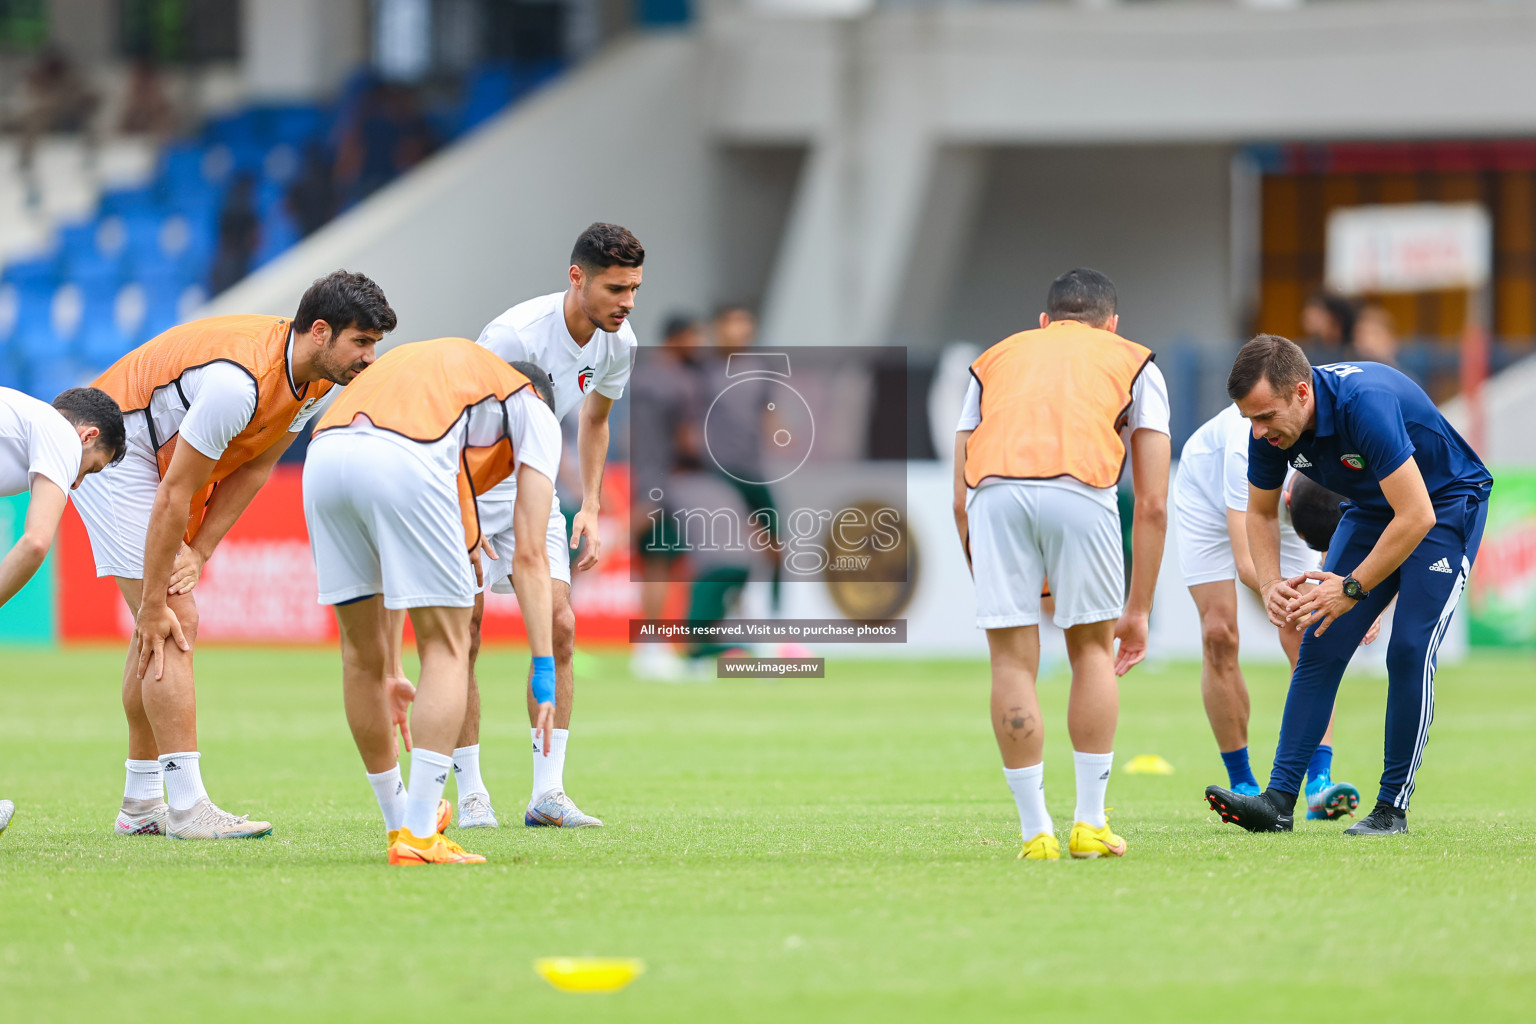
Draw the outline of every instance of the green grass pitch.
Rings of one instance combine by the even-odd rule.
[[[1123,862],[1016,863],[1017,823],[988,729],[986,666],[959,662],[857,662],[832,654],[826,680],[665,686],[632,681],[620,656],[583,656],[567,786],[607,827],[568,833],[519,826],[530,770],[517,654],[489,651],[485,660],[484,770],[505,826],[463,839],[491,862],[477,869],[389,869],[380,820],[344,723],[335,651],[208,648],[198,654],[205,777],[220,804],[274,821],[272,839],[214,844],[112,837],[124,755],[115,651],[7,652],[0,710],[0,794],[18,801],[18,817],[0,841],[0,1017],[7,1021],[539,1020],[706,1021],[934,1020],[1259,1021],[1528,1019],[1536,989],[1536,800],[1528,761],[1536,728],[1536,671],[1529,657],[1485,655],[1441,672],[1437,716],[1406,838],[1350,841],[1335,823],[1299,823],[1296,835],[1253,836],[1217,823],[1202,801],[1203,785],[1225,778],[1201,709],[1195,666],[1136,670],[1124,683],[1112,820],[1131,845]],[[1350,677],[1341,694],[1335,774],[1375,796],[1385,681]],[[642,956],[649,972],[613,996],[557,994],[531,971],[534,957],[565,954]],[[1048,800],[1064,841],[1074,801],[1062,677],[1046,680]],[[1253,670],[1255,767],[1263,778],[1284,692],[1279,672]],[[1173,776],[1128,776],[1118,769],[1138,753],[1158,753],[1177,766]]]

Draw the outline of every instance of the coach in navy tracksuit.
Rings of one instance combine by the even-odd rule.
[[[1276,624],[1307,628],[1287,699],[1269,789],[1254,798],[1209,786],[1206,798],[1224,819],[1252,831],[1288,831],[1308,761],[1323,737],[1342,675],[1362,636],[1395,595],[1398,599],[1387,657],[1389,677],[1383,774],[1375,810],[1345,834],[1380,835],[1407,831],[1406,814],[1432,719],[1436,654],[1477,553],[1486,517],[1492,475],[1419,386],[1393,367],[1368,362],[1310,366],[1300,348],[1282,337],[1260,334],[1241,349],[1228,380],[1228,393],[1253,425],[1249,462],[1248,537],[1267,613]],[[1287,465],[1350,500],[1331,542],[1324,572],[1308,574],[1318,585],[1280,579],[1278,503]]]

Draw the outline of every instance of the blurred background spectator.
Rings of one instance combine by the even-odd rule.
[[[245,276],[255,255],[260,237],[261,227],[255,204],[255,179],[250,173],[238,173],[226,194],[219,214],[217,247],[213,266],[210,276],[210,285],[214,294],[222,291]]]
[[[160,137],[169,137],[179,128],[176,109],[168,95],[164,79],[154,61],[146,56],[132,62],[117,131],[127,135],[145,134]]]
[[[336,166],[337,187],[344,207],[354,205],[426,158],[438,147],[435,133],[421,112],[412,93],[403,87],[376,80],[369,84],[351,118],[339,126],[340,136]]]
[[[335,174],[328,149],[318,140],[311,140],[305,147],[300,170],[287,194],[288,207],[301,237],[307,237],[333,217],[336,210]]]
[[[1301,312],[1302,337],[1297,340],[1315,365],[1340,360],[1354,343],[1357,314],[1354,304],[1348,299],[1326,290],[1317,290],[1309,296]]]
[[[660,350],[646,355],[645,370],[631,375],[629,411],[631,493],[637,497],[631,509],[631,534],[635,558],[642,572],[639,600],[642,618],[660,618],[667,615],[669,603],[678,612],[689,597],[689,582],[680,568],[674,511],[680,506],[669,497],[679,474],[699,472],[703,412],[698,364],[706,340],[702,325],[693,316],[675,313],[666,318]],[[632,666],[639,678],[676,678],[683,669],[672,644],[639,644],[633,649]]]
[[[1398,343],[1395,332],[1395,323],[1391,314],[1385,307],[1378,304],[1368,304],[1361,309],[1355,322],[1352,354],[1354,358],[1397,366]]]
[[[20,167],[25,174],[31,171],[38,141],[46,134],[82,134],[89,140],[90,119],[100,104],[100,96],[80,75],[74,65],[59,48],[49,45],[41,50],[23,79],[18,110],[11,128],[21,136]]]

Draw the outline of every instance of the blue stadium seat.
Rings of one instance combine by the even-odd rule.
[[[107,190],[102,193],[99,210],[101,216],[140,214],[157,210],[154,191],[149,185],[144,187],[123,188]]]
[[[53,326],[51,313],[52,299],[50,294],[45,310],[40,316],[35,309],[28,314],[18,317],[18,323],[10,341],[11,350],[30,367],[34,367],[64,360],[69,357],[69,345],[59,337]]]
[[[233,161],[233,169],[235,173],[245,172],[259,177],[262,173],[264,162],[270,147],[259,139],[253,138],[243,138],[226,143]]]
[[[126,234],[124,257],[130,265],[136,267],[142,264],[162,262],[168,257],[161,241],[166,219],[158,212],[139,211],[123,217],[123,224]]]
[[[98,224],[94,219],[66,224],[59,228],[57,241],[56,252],[61,263],[66,267],[80,261],[101,257],[97,242]]]
[[[160,239],[160,252],[164,259],[180,265],[191,260],[200,265],[211,257],[216,235],[216,214],[212,211],[190,212],[177,211],[170,214],[162,225]]]
[[[189,289],[188,283],[177,274],[149,278],[140,282],[143,291],[144,315],[131,340],[132,344],[139,344],[181,322],[183,301]]]
[[[0,275],[0,280],[14,284],[19,289],[27,287],[44,288],[51,292],[58,279],[57,261],[51,258],[39,258],[35,259],[15,261],[6,265]]]
[[[75,340],[74,347],[80,359],[85,365],[98,371],[109,366],[133,347],[129,337],[117,326],[112,305],[109,304],[104,316],[87,316],[83,319],[80,331]]]
[[[80,322],[72,341],[72,348],[88,365],[102,367],[107,366],[128,349],[127,339],[117,324],[117,304],[121,290],[120,281],[114,268],[104,265],[97,268],[82,268],[84,275],[73,278],[80,291]]]
[[[168,240],[174,244],[166,247],[166,255],[176,262],[184,279],[191,280],[205,277],[212,260],[217,240],[220,195],[215,189],[208,189],[181,197],[170,206],[172,216],[180,220],[179,225],[172,225],[167,233]]]
[[[21,369],[6,346],[0,344],[0,387],[4,387],[19,390],[25,390],[25,381]]]
[[[59,393],[70,388],[89,384],[95,377],[90,371],[66,358],[60,358],[31,364],[26,371],[27,391],[35,397],[45,401],[52,401]]]
[[[267,108],[264,112],[264,138],[274,142],[285,142],[298,147],[322,135],[327,127],[325,114],[318,106],[295,106]]]
[[[86,256],[69,264],[66,269],[65,280],[72,282],[81,289],[83,300],[87,302],[98,296],[106,296],[108,301],[115,295],[121,283],[121,274],[117,262],[100,256]]]
[[[195,188],[206,185],[204,173],[205,147],[199,143],[184,140],[167,145],[161,154],[157,177],[161,199],[167,201],[187,188]]]
[[[255,196],[257,213],[264,219],[275,210],[279,210],[283,208],[287,192],[287,184],[268,179],[264,179],[258,183]]]
[[[253,107],[244,110],[210,119],[204,126],[202,134],[206,142],[229,144],[253,138],[259,130],[259,115]]]

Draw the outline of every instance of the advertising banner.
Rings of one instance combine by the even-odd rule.
[[[302,643],[328,640],[335,635],[334,618],[329,609],[316,604],[316,578],[303,518],[300,467],[280,465],[209,561],[195,591],[199,611],[199,641]],[[63,641],[126,640],[133,628],[132,619],[111,578],[97,578],[85,527],[71,506],[60,529],[59,632]]]
[[[1480,645],[1525,647],[1536,646],[1536,470],[1493,467],[1495,482],[1482,544],[1468,585],[1472,643]]]
[[[1477,203],[1411,203],[1339,208],[1328,217],[1325,278],[1330,287],[1344,294],[1411,292],[1429,290],[1481,287],[1488,279],[1492,257],[1492,229],[1488,212]]]
[[[576,644],[612,644],[628,642],[629,619],[639,613],[640,584],[630,582],[631,555],[629,484],[628,466],[622,463],[609,463],[604,472],[599,528],[601,536],[600,563],[588,572],[573,571],[571,599],[576,621]],[[486,642],[523,641],[526,635],[515,594],[487,593],[482,631]],[[573,510],[567,510],[567,534]]]
[[[337,632],[332,610],[316,603],[317,583],[303,515],[300,466],[280,465],[210,560],[195,591],[200,618],[199,641],[251,643],[312,643],[333,641]],[[622,642],[627,636],[628,620],[638,609],[638,586],[629,582],[627,474],[623,465],[607,467],[601,523],[603,539],[600,564],[589,572],[575,574],[573,593],[580,642]],[[85,527],[72,507],[66,513],[57,547],[57,637],[65,641],[126,641],[134,625],[112,579],[97,579]],[[26,619],[16,602],[7,605],[0,620],[0,640],[51,640],[53,593],[48,589],[33,600],[34,616]],[[488,598],[483,632],[487,642],[516,641],[525,636],[515,596],[491,594]],[[0,510],[0,536],[3,532],[6,512]]]

